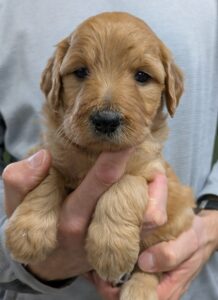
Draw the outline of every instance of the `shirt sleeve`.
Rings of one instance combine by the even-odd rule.
[[[199,197],[200,197],[207,194],[211,194],[218,195],[218,160],[217,160],[213,167],[211,172],[208,177],[206,181],[206,183],[204,187],[201,191]]]
[[[5,129],[5,125],[3,121],[3,119],[0,113],[0,174],[1,174],[5,166],[5,164],[3,160],[4,148],[4,137]]]

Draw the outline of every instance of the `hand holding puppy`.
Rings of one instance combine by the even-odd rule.
[[[60,222],[59,230],[59,237],[66,252],[64,256],[62,248],[57,249],[52,256],[48,258],[45,262],[30,267],[33,273],[43,279],[51,280],[54,279],[62,279],[80,274],[87,271],[91,268],[86,261],[83,246],[84,239],[91,215],[99,196],[111,184],[121,176],[127,159],[129,155],[129,151],[123,151],[119,153],[103,153],[84,181],[75,192],[68,196],[63,206]],[[5,205],[7,216],[10,217],[27,193],[38,185],[44,178],[47,174],[51,163],[51,158],[49,152],[42,150],[29,159],[25,160],[9,165],[4,171],[3,176],[5,191]],[[167,188],[165,176],[159,173],[150,184],[149,189],[150,197],[154,200],[149,202],[148,208],[145,217],[144,230],[146,230],[146,226],[151,227],[162,225],[166,220],[166,213],[165,209],[167,197]],[[90,190],[94,191],[92,201],[83,206],[87,193],[90,195]],[[68,263],[71,258],[73,265]],[[72,245],[78,249],[72,249]],[[77,238],[77,243],[74,242]]]
[[[165,175],[158,173],[150,183],[149,186],[149,199],[148,206],[146,212],[144,216],[144,222],[142,226],[142,235],[157,227],[165,224],[167,220],[166,210],[167,198],[167,180]],[[96,272],[92,271],[85,276],[96,286],[98,291],[105,299],[110,300],[119,300],[120,288],[116,287],[112,287],[111,284],[106,282],[99,277]]]
[[[158,300],[179,300],[182,295],[186,292],[192,282],[199,273],[204,265],[213,253],[218,247],[218,234],[217,230],[218,226],[218,211],[203,211],[197,216],[195,216],[192,227],[187,231],[183,233],[175,240],[167,242],[163,242],[151,247],[147,250],[141,253],[139,257],[138,264],[141,269],[146,272],[163,272],[163,276],[158,286]],[[118,300],[120,289],[118,288],[114,288],[109,284],[105,282],[96,274],[92,274],[92,280],[103,297],[108,300]],[[150,185],[149,191],[151,197],[156,199],[160,205],[166,203],[166,186],[164,183],[164,177],[158,175]],[[153,187],[155,187],[154,194],[153,193]],[[144,227],[144,235],[146,231]]]
[[[218,247],[218,211],[202,211],[199,215],[195,216],[192,227],[188,230],[180,235],[176,240],[157,244],[141,254],[139,258],[139,265],[142,270],[146,272],[165,272],[158,286],[158,300],[178,300],[187,290],[194,279],[199,273],[204,265],[213,253]]]
[[[61,211],[59,223],[59,229],[58,234],[59,246],[45,262],[29,266],[32,272],[42,279],[48,280],[63,279],[81,274],[90,270],[90,266],[87,262],[84,247],[84,243],[89,222],[98,199],[103,192],[107,190],[110,186],[121,177],[125,169],[125,165],[132,150],[131,149],[114,153],[102,153],[94,166],[87,175],[79,187],[64,200]],[[42,150],[35,154],[32,158],[15,163],[8,166],[3,173],[3,177],[5,189],[5,205],[7,216],[10,217],[13,212],[22,201],[29,191],[36,187],[46,176],[51,163],[51,157],[47,151]],[[87,202],[87,194],[89,198]]]

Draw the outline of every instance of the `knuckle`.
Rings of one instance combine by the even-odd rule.
[[[127,161],[131,152],[132,152],[132,149],[128,149],[128,151],[123,152],[114,152],[113,154],[109,152],[105,152],[101,154],[97,162],[95,172],[96,176],[100,182],[104,185],[109,186],[118,181],[124,173],[126,166]]]
[[[168,267],[170,268],[176,265],[177,260],[177,256],[174,250],[167,246],[163,249],[162,254],[162,260],[167,266]]]
[[[82,235],[83,235],[84,231],[83,226],[81,221],[73,219],[75,220],[68,222],[64,222],[60,223],[58,227],[59,228],[58,232],[65,236],[79,237]]]
[[[81,222],[75,220],[72,225],[71,228],[71,233],[73,236],[77,236],[78,237],[82,235],[83,235],[84,231],[84,230],[83,226]]]
[[[105,163],[106,164],[101,165],[100,167],[96,169],[95,173],[95,177],[97,181],[98,182],[102,184],[107,187],[111,186],[113,184],[118,181],[119,177],[119,175],[117,171],[117,168],[111,168],[113,167],[109,165]]]
[[[2,178],[5,184],[13,186],[16,185],[17,179],[17,177],[15,171],[16,167],[16,163],[11,163],[13,164],[8,165],[4,170],[2,174]]]

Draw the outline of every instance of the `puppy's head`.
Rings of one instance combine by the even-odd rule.
[[[139,19],[126,13],[104,13],[91,18],[83,23],[68,37],[58,44],[54,56],[50,59],[42,77],[41,87],[46,97],[46,111],[53,120],[53,125],[69,143],[75,144],[83,148],[107,150],[112,150],[129,147],[143,142],[151,131],[154,119],[165,101],[169,114],[173,116],[183,89],[183,79],[180,71],[173,61],[170,52],[145,23]]]

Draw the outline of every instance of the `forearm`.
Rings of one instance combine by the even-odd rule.
[[[218,250],[218,210],[214,209],[203,209],[199,214],[199,216],[201,216],[204,223],[205,233],[207,236],[207,245],[211,250],[212,252]],[[204,187],[201,191],[199,195],[200,200],[214,200],[218,202],[218,160],[214,165],[209,176],[208,177]]]

